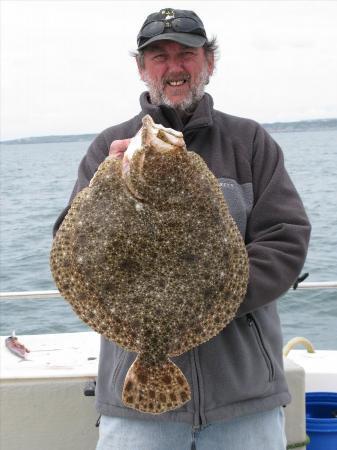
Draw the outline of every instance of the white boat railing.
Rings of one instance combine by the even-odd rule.
[[[11,292],[0,292],[0,300],[21,300],[25,299],[29,300],[36,299],[62,298],[61,293],[57,290],[46,290],[42,291],[33,291]]]
[[[43,291],[33,291],[11,292],[0,292],[0,300],[22,300],[26,299],[29,300],[40,299],[59,298],[63,298],[58,290],[45,290]],[[296,290],[326,289],[337,289],[337,281],[328,281],[326,282],[302,282],[297,286]],[[291,292],[295,289],[291,289],[287,292]]]

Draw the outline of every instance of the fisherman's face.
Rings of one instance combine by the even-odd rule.
[[[144,67],[138,67],[141,78],[147,85],[149,90],[151,102],[156,105],[164,104],[178,109],[187,110],[192,110],[202,97],[204,93],[204,89],[214,68],[214,61],[212,57],[207,58],[203,48],[187,47],[172,41],[163,40],[148,46],[144,53]]]

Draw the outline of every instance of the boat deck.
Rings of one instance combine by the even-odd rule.
[[[69,333],[37,335],[23,335],[18,337],[19,341],[25,345],[30,351],[27,355],[26,360],[20,358],[12,353],[6,348],[5,343],[6,337],[0,336],[0,350],[1,354],[0,375],[0,380],[13,380],[51,378],[85,378],[97,376],[100,337],[96,332],[82,332],[80,333]]]
[[[18,336],[18,340],[30,350],[25,361],[12,353],[5,346],[5,336],[0,337],[0,393],[1,397],[0,412],[1,427],[3,431],[0,435],[0,447],[9,450],[37,450],[49,448],[53,450],[90,450],[94,448],[98,437],[98,430],[95,426],[98,416],[95,409],[93,396],[87,397],[84,393],[87,383],[94,380],[97,374],[100,336],[94,332]],[[292,350],[284,360],[286,375],[293,401],[286,407],[286,432],[289,445],[298,445],[298,450],[304,450],[305,434],[305,410],[304,391],[328,391],[337,392],[337,351],[318,350],[314,353],[308,353],[304,350]]]

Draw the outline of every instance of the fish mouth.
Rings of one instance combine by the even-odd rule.
[[[144,173],[144,166],[148,155],[153,153],[173,155],[187,150],[182,133],[173,129],[163,127],[162,125],[155,123],[149,114],[142,118],[143,125],[135,137],[124,154],[121,170],[127,192],[133,197],[140,201],[144,201],[142,193],[138,191],[139,186],[134,186],[131,172],[135,173],[140,184],[144,186],[148,184],[148,175],[152,178],[152,174]]]
[[[185,143],[181,132],[168,128],[166,128],[161,125],[154,123],[150,115],[146,115],[143,119],[143,129],[142,138],[143,144],[148,146],[154,149],[158,152],[165,153],[179,148],[182,149],[186,149]]]

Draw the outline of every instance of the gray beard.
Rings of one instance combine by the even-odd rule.
[[[145,74],[144,78],[143,78],[148,88],[151,102],[152,104],[157,106],[161,105],[165,105],[181,111],[189,112],[193,111],[203,96],[204,95],[205,87],[209,81],[209,76],[208,71],[206,65],[201,72],[195,84],[191,89],[186,98],[179,103],[175,103],[168,99],[164,93],[164,87],[162,82],[156,82],[151,79]]]

